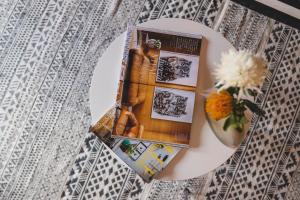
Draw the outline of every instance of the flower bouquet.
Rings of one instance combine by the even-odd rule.
[[[253,102],[254,97],[261,92],[259,88],[263,82],[267,72],[266,63],[264,59],[247,51],[242,51],[230,50],[229,52],[222,55],[221,58],[221,63],[217,65],[216,69],[214,72],[216,79],[215,91],[211,92],[206,99],[205,110],[210,119],[217,121],[222,120],[223,122],[223,130],[226,132],[229,128],[234,129],[238,132],[242,133],[248,120],[247,121],[246,111],[250,111],[258,115],[264,115],[264,111],[259,108],[260,107]]]

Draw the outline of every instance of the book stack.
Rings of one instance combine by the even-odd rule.
[[[118,94],[116,98],[116,107],[112,109],[93,126],[91,130],[95,133],[128,165],[134,170],[147,182],[151,181],[155,176],[162,171],[181,149],[189,146],[190,134],[192,125],[195,100],[195,93],[197,82],[201,44],[202,36],[190,34],[138,27],[130,27],[127,32],[127,36],[119,81]]]

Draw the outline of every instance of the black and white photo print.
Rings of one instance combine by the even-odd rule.
[[[155,87],[154,91],[151,117],[157,119],[168,120],[180,122],[192,123],[194,104],[195,98],[195,94],[194,92],[182,90],[166,88],[159,87]]]
[[[157,72],[156,81],[159,82],[176,84],[190,86],[196,86],[197,82],[198,71],[199,63],[199,56],[177,53],[165,51],[160,51],[160,55],[157,68]]]

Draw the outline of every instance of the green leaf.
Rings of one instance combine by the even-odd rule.
[[[239,91],[239,88],[237,87],[230,87],[227,89],[227,93],[228,91],[233,97],[234,94],[238,95]]]
[[[223,130],[226,131],[227,131],[227,129],[231,126],[235,127],[236,125],[237,119],[236,121],[236,116],[232,113],[225,121],[223,126]]]
[[[231,124],[231,116],[227,118],[224,123],[223,128],[224,131],[228,131],[227,130]]]
[[[246,121],[246,117],[244,115],[240,116],[239,116],[235,114],[231,114],[225,121],[223,126],[223,130],[226,131],[227,131],[229,127],[231,127],[235,129],[240,132],[242,132],[244,128],[244,125]]]
[[[240,123],[244,124],[248,121],[247,120],[245,116],[244,114],[242,117],[241,115],[240,122]]]
[[[223,85],[224,84],[219,84],[215,83],[216,90],[217,89],[218,89],[222,87]]]
[[[243,131],[243,126],[239,126],[235,129],[239,132],[242,133]]]
[[[247,89],[248,94],[254,97],[255,95],[256,97],[256,92],[250,89]]]
[[[264,116],[265,112],[261,109],[254,103],[246,99],[243,99],[244,104],[254,113],[255,113],[261,116]]]

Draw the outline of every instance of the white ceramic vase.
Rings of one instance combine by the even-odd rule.
[[[217,121],[213,119],[212,119],[206,114],[207,119],[214,133],[219,140],[225,145],[232,148],[237,148],[243,141],[247,133],[249,128],[252,115],[251,112],[247,111],[246,110],[245,116],[246,114],[247,122],[246,124],[245,124],[243,132],[240,132],[238,131],[234,128],[230,127],[225,131],[223,130],[223,126],[226,119],[226,118]]]

